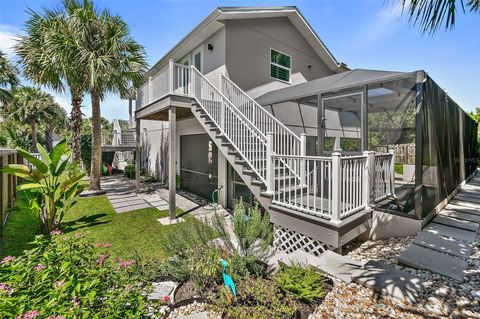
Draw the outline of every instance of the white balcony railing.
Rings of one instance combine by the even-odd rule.
[[[133,131],[128,131],[126,132],[114,132],[108,135],[102,135],[102,145],[105,146],[135,146],[136,144],[136,139],[135,132]]]
[[[145,107],[169,94],[188,96],[195,99],[209,119],[219,130],[221,135],[231,144],[241,158],[251,169],[257,178],[265,184],[274,204],[338,222],[353,214],[366,208],[371,204],[394,194],[394,154],[378,154],[367,152],[357,156],[343,156],[339,153],[333,153],[331,157],[306,156],[306,135],[298,137],[277,119],[265,110],[232,82],[225,77],[221,77],[222,92],[211,83],[193,66],[187,66],[170,61],[168,65],[153,76],[139,89],[137,100],[137,108]]]

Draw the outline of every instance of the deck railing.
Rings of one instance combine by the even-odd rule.
[[[339,153],[333,153],[331,157],[303,156],[281,155],[274,154],[270,157],[272,161],[272,166],[277,177],[272,182],[275,190],[272,202],[275,204],[338,222],[380,200],[394,195],[394,177],[392,170],[393,154],[376,154],[372,152],[365,152],[360,156],[343,156]],[[289,171],[282,170],[282,162],[287,164],[300,175],[304,183],[298,184],[292,183],[293,177]]]
[[[135,146],[136,144],[136,137],[135,132],[131,131],[121,132],[115,132],[115,131],[110,134],[106,135],[102,135],[102,145],[105,146]]]
[[[338,222],[380,200],[394,194],[394,158],[392,154],[378,154],[367,152],[357,156],[343,156],[339,153],[333,153],[331,157],[306,156],[306,138],[304,134],[299,137],[259,105],[225,76],[221,76],[222,93],[193,66],[187,66],[170,62],[167,68],[162,70],[148,81],[140,90],[138,100],[145,106],[170,93],[188,96],[195,99],[213,124],[217,127],[221,136],[228,141],[237,152],[239,156],[252,170],[258,179],[264,183],[275,204]],[[159,79],[164,79],[167,84],[158,84]]]
[[[265,135],[269,132],[273,132],[273,150],[276,154],[295,155],[301,155],[301,148],[300,137],[294,133],[265,109],[228,78],[223,73],[220,77],[220,84],[222,93],[226,96],[229,101],[234,105]]]

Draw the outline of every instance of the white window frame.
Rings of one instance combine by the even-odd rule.
[[[291,56],[277,49],[271,48],[270,49],[269,55],[270,65],[269,63],[270,69],[269,67],[270,78],[281,82],[291,84],[291,71],[293,64],[293,60]],[[290,68],[280,65],[274,62],[273,62],[271,57],[272,55],[272,51],[275,51],[289,57],[290,61]],[[271,74],[271,66],[273,65],[279,67],[283,69],[288,70],[289,74],[288,79],[289,77],[289,81],[287,81],[273,77]]]

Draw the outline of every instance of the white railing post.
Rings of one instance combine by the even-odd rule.
[[[169,66],[168,75],[169,73],[168,79],[169,83],[168,84],[169,89],[169,93],[173,93],[174,83],[174,60],[170,59],[169,62]]]
[[[223,80],[224,74],[219,74],[219,82],[220,92],[224,95],[226,96],[226,90],[224,88],[224,78]]]
[[[222,132],[226,131],[225,130],[225,112],[226,104],[223,98],[221,101],[220,118],[220,124]]]
[[[332,155],[332,192],[331,196],[332,202],[332,215],[331,220],[334,222],[340,222],[341,218],[340,219],[341,211],[341,177],[342,179],[341,170],[341,154],[335,151]]]
[[[362,155],[366,156],[366,160],[364,170],[364,175],[363,173],[364,178],[363,182],[364,186],[364,194],[363,194],[366,207],[370,205],[372,201],[374,183],[375,173],[375,152],[371,151],[364,151]]]
[[[306,175],[306,162],[305,158],[301,158],[300,161],[300,185],[303,187],[305,185]],[[306,135],[305,133],[301,133],[300,138],[300,154],[302,157],[306,156]]]
[[[390,160],[390,180],[391,194],[394,198],[395,196],[395,152],[394,150],[390,150],[391,157]]]
[[[195,75],[194,67],[192,64],[189,69],[190,74],[191,78],[190,77],[191,89],[190,96],[195,97],[196,97],[196,91],[195,93],[196,87],[195,81],[196,77]]]
[[[274,136],[273,132],[267,132],[266,156],[266,174],[267,192],[273,194],[275,190],[274,191],[274,186],[275,170],[272,156],[273,154],[273,140]]]

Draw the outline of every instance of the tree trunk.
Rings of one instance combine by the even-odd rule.
[[[52,137],[53,132],[53,128],[51,125],[47,124],[45,128],[45,146],[46,150],[50,152],[52,150],[53,146],[53,135]]]
[[[80,140],[81,136],[81,125],[82,119],[81,104],[83,100],[83,94],[77,90],[71,89],[71,102],[72,108],[71,113],[70,124],[72,132],[72,151],[73,153],[72,158],[73,162],[80,162],[81,150]]]
[[[91,91],[92,113],[92,143],[91,162],[90,185],[89,190],[100,190],[101,164],[101,122],[100,101],[100,97],[97,91]]]
[[[37,124],[35,120],[36,119],[32,119],[30,125],[31,125],[32,137],[32,152],[37,152],[38,135]]]

